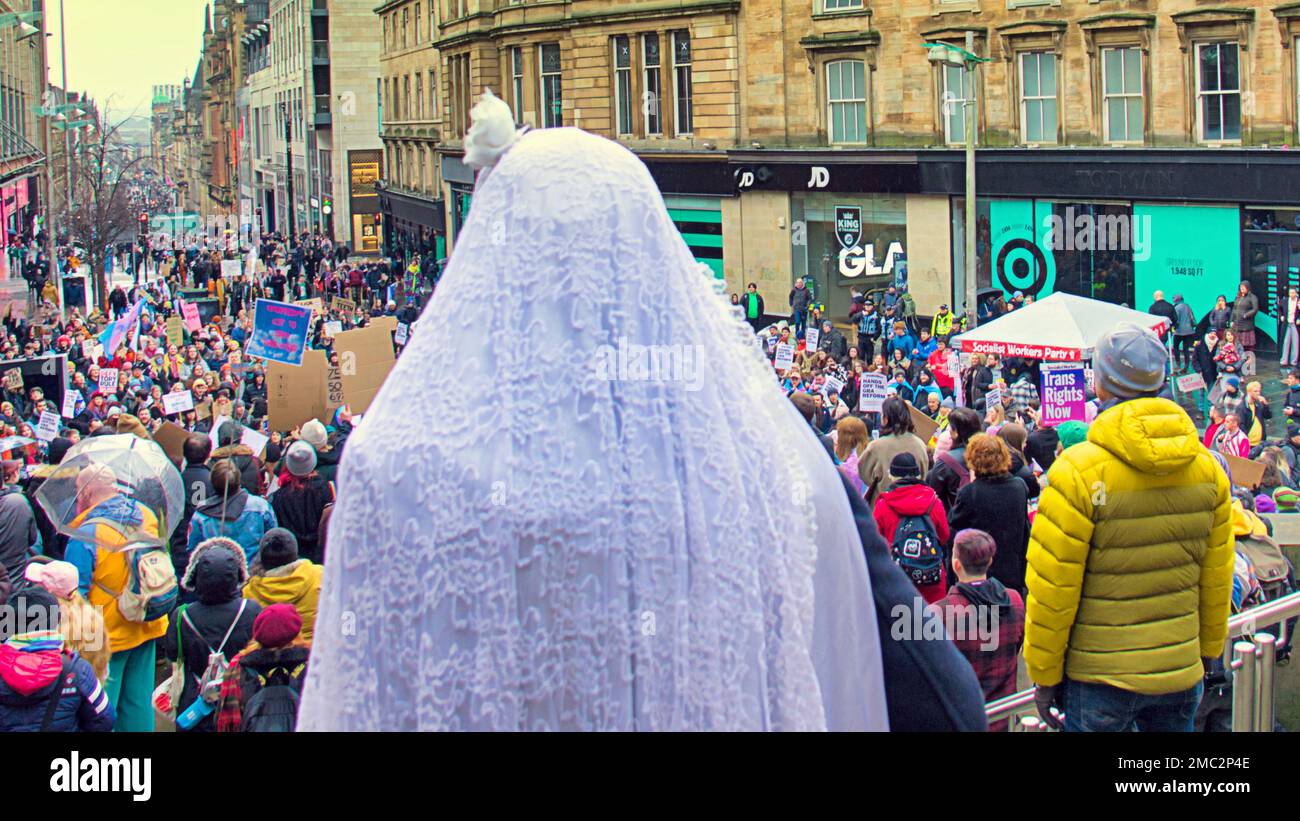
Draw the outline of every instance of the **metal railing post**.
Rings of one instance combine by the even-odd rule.
[[[1256,675],[1257,683],[1255,732],[1274,732],[1274,683],[1276,652],[1276,639],[1272,634],[1260,633],[1253,638],[1258,654]]]
[[[1233,686],[1232,715],[1232,732],[1251,732],[1255,731],[1257,688],[1256,676],[1257,672],[1255,643],[1247,641],[1237,641],[1233,646],[1232,678]]]

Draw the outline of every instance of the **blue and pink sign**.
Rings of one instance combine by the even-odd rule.
[[[1060,424],[1067,421],[1087,422],[1086,399],[1086,382],[1082,363],[1042,363],[1041,368],[1041,425],[1046,427]]]
[[[265,299],[259,299],[256,303],[253,332],[248,344],[247,353],[253,356],[301,367],[305,347],[310,333],[311,308]]]

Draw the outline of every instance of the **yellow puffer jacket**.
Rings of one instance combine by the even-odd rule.
[[[319,599],[323,567],[306,559],[300,559],[288,564],[268,571],[250,578],[243,592],[244,597],[256,601],[264,608],[275,604],[286,603],[294,607],[303,621],[300,636],[304,643],[311,644]]]
[[[1234,554],[1229,479],[1201,444],[1191,420],[1180,407],[1167,399],[1143,398],[1124,402],[1099,414],[1089,430],[1088,440],[1064,451],[1048,472],[1049,488],[1042,493],[1028,548],[1025,657],[1030,677],[1039,685],[1057,685],[1062,679],[1103,684],[1142,694],[1167,694],[1192,688],[1202,677],[1201,657],[1218,657],[1226,643]]]

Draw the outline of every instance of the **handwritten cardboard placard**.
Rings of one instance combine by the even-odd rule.
[[[907,404],[913,424],[915,433],[923,442],[928,444],[935,434],[939,427],[939,423],[932,419],[922,411],[918,409],[910,403]]]
[[[1178,389],[1182,393],[1190,393],[1199,390],[1205,390],[1207,386],[1202,375],[1198,373],[1193,373],[1177,377],[1175,381]]]
[[[163,396],[164,411],[166,415],[171,415],[194,409],[194,404],[192,391],[188,390],[184,390],[173,393],[169,393]]]
[[[4,372],[4,382],[6,389],[16,392],[22,392],[24,385],[21,368],[12,368]]]
[[[106,394],[114,394],[117,390],[119,379],[119,370],[111,368],[104,368],[99,371],[98,387],[100,392]]]
[[[66,418],[74,418],[76,415],[76,405],[83,400],[81,393],[75,389],[70,389],[64,394],[61,411],[61,415]]]
[[[879,413],[882,409],[884,401],[887,397],[887,379],[885,375],[880,373],[863,373],[860,382],[861,388],[859,409],[864,412]]]

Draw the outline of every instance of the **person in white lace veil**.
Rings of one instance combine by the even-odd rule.
[[[779,389],[748,328],[716,295],[675,228],[646,167],[614,142],[571,128],[536,130],[520,137],[480,184],[448,267],[409,345],[348,443],[330,530],[317,631],[298,725],[301,730],[888,730],[876,617],[862,549],[838,472],[808,426]]]

